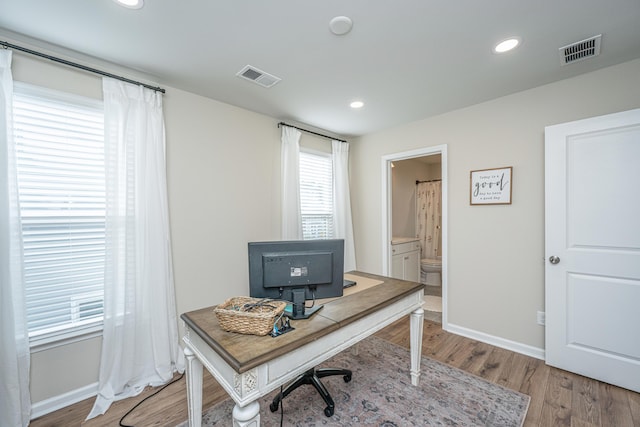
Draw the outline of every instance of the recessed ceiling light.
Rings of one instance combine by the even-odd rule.
[[[496,53],[504,53],[511,50],[515,48],[520,44],[521,40],[520,38],[516,37],[512,37],[502,41],[495,46],[493,50]]]
[[[142,8],[144,4],[144,0],[113,0],[118,4],[127,8],[134,9],[138,9]]]
[[[350,107],[354,109],[358,109],[363,107],[364,105],[365,104],[361,101],[354,101],[350,103]]]

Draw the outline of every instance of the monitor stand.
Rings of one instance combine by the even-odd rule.
[[[357,283],[354,281],[346,279],[344,279],[343,284],[343,288],[348,288],[352,286],[355,286]]]
[[[322,304],[314,307],[308,308],[305,307],[305,291],[304,287],[299,289],[292,289],[292,309],[291,313],[285,313],[290,318],[296,320],[302,319],[306,319],[310,317],[323,307]]]

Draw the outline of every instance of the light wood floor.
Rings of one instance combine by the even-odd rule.
[[[551,427],[556,426],[579,427],[640,427],[640,394],[546,366],[543,361],[445,332],[439,324],[425,320],[423,347],[423,355],[457,367],[491,381],[531,396],[531,402],[525,422],[525,427]],[[123,424],[136,427],[157,426],[173,426],[187,419],[185,381],[184,377],[144,403],[125,419]],[[106,415],[83,422],[93,403],[93,399],[84,401],[32,421],[31,427],[52,426],[118,426],[120,417],[138,402],[156,390],[150,389],[139,396],[114,403]],[[377,336],[409,348],[408,318],[404,318],[379,332]],[[226,394],[205,369],[203,405],[205,409],[224,398]]]

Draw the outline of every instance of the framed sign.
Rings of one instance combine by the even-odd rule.
[[[512,167],[499,168],[471,171],[470,176],[470,205],[476,205],[501,204],[511,204],[512,188]]]

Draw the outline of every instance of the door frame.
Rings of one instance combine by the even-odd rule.
[[[382,206],[381,211],[382,223],[381,227],[382,233],[382,275],[389,276],[391,269],[391,253],[390,249],[392,236],[392,179],[391,162],[441,154],[442,227],[441,231],[442,239],[442,270],[441,274],[442,284],[442,328],[446,330],[448,325],[447,318],[448,240],[448,199],[447,144],[437,146],[425,147],[413,150],[384,155],[381,159],[382,175]]]

